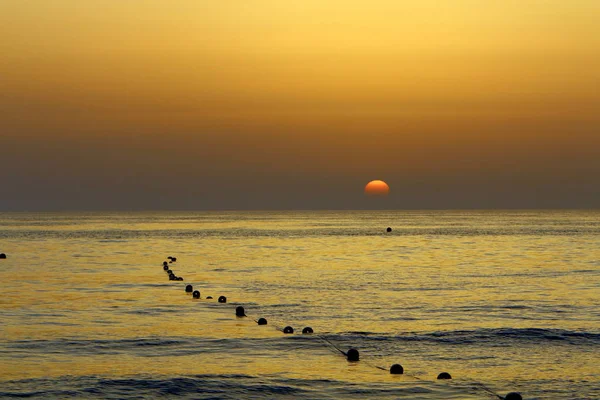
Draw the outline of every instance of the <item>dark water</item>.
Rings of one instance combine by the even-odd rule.
[[[150,398],[173,396],[198,399],[287,398],[494,399],[516,390],[527,399],[600,399],[600,211],[537,212],[371,212],[28,214],[0,214],[0,250],[9,256],[1,262],[0,397],[67,398]],[[169,254],[178,257],[171,267],[185,282],[170,282],[160,266]],[[338,350],[359,349],[362,361],[350,364]],[[201,291],[201,300],[194,300],[183,291],[188,282]],[[390,375],[386,370],[395,362],[403,365],[406,375]],[[235,318],[235,306],[244,305],[248,318]],[[452,373],[452,381],[435,380],[442,370]],[[277,329],[290,324],[297,331],[286,336]],[[268,326],[259,326],[253,321],[261,316],[270,320]],[[315,335],[301,335],[303,326],[312,326]],[[218,295],[228,296],[228,304],[216,303]]]

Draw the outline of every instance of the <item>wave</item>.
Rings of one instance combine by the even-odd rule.
[[[533,328],[497,328],[495,329],[459,330],[447,331],[441,331],[426,333],[404,333],[394,336],[384,336],[378,333],[362,332],[349,332],[338,337],[343,338],[349,335],[358,335],[364,337],[368,340],[388,340],[412,342],[427,342],[457,344],[500,344],[508,342],[533,342],[541,344],[548,342],[560,342],[565,344],[578,345],[600,345],[600,333],[555,329]]]

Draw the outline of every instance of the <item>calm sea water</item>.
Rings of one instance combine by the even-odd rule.
[[[516,390],[526,399],[600,399],[600,211],[546,211],[542,212],[305,212],[0,214],[0,250],[9,257],[0,261],[0,397],[151,398],[176,395],[196,399],[286,398],[291,399],[494,399]],[[168,256],[178,257],[171,267],[185,282],[170,282],[161,266]],[[345,352],[352,346],[360,351],[362,361],[350,364],[334,346]],[[403,364],[406,375],[391,375],[385,369],[395,363]],[[202,299],[195,300],[183,290],[187,283],[200,290]],[[249,318],[235,318],[235,306],[244,305]],[[276,329],[290,324],[297,331],[287,336]],[[435,376],[445,370],[455,379],[439,382]],[[205,297],[222,295],[229,299],[225,305]],[[315,335],[299,334],[304,326],[312,326]],[[268,326],[258,326],[253,319],[268,318]]]

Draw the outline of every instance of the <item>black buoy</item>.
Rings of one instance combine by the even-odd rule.
[[[237,307],[236,308],[236,316],[239,317],[246,317],[244,307],[240,306],[239,306]]]
[[[286,334],[292,334],[294,333],[294,329],[290,326],[286,326],[283,330],[283,333]]]
[[[167,259],[171,260],[173,257],[172,256],[168,256]]]
[[[207,296],[206,299],[213,299],[213,297],[211,296]]]
[[[167,266],[168,264],[167,260],[166,262],[165,260],[163,263],[163,266]]]
[[[187,286],[186,284],[185,291],[187,293],[193,292],[193,286],[189,284]]]
[[[512,393],[508,393],[504,398],[506,400],[522,400],[522,397],[519,393],[515,392],[510,392]]]
[[[163,269],[165,272],[168,271],[169,268],[168,265],[163,265]]]
[[[169,274],[172,274],[174,272],[170,269],[168,269],[165,271]]]
[[[403,374],[404,372],[404,371],[403,367],[399,364],[393,364],[390,368],[390,374]]]
[[[443,373],[438,374],[437,379],[440,380],[452,379],[451,375],[450,374],[446,372],[441,372]]]
[[[221,296],[218,298],[218,302],[221,303],[225,303],[227,302],[227,298],[225,296]]]
[[[5,253],[0,253],[0,259],[6,259],[7,257]]]
[[[303,334],[312,334],[314,332],[312,328],[310,327],[305,327],[302,331]]]
[[[346,354],[348,362],[349,361],[351,361],[356,362],[354,361],[359,361],[359,353],[357,349],[352,348],[348,350],[348,351]]]
[[[176,277],[176,280],[179,281],[183,281],[184,280],[183,277]]]
[[[176,280],[176,276],[174,274],[170,274],[169,276],[169,280],[171,281],[175,281]]]
[[[194,299],[199,299],[200,297],[200,291],[196,290],[192,293]]]
[[[172,262],[176,262],[177,261],[176,257],[171,257]]]
[[[391,227],[387,227],[386,232],[389,232],[387,233],[392,232],[392,228]]]
[[[260,325],[267,325],[267,320],[264,318],[259,318],[257,322],[259,326]]]

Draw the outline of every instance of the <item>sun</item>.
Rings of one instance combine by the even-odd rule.
[[[372,180],[365,186],[364,191],[366,195],[371,196],[386,197],[389,193],[390,189],[388,184],[381,180]]]

